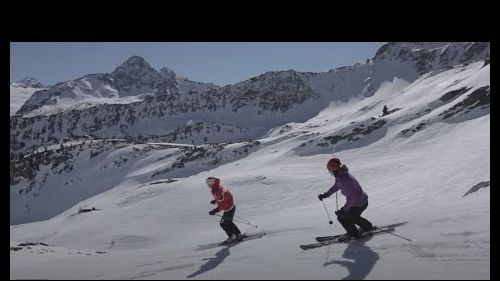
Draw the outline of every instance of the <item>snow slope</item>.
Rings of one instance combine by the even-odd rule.
[[[227,144],[200,158],[193,157],[193,150],[169,147],[147,150],[144,144],[126,144],[111,146],[96,156],[100,165],[109,163],[109,169],[89,171],[88,155],[94,150],[81,150],[88,156],[76,159],[74,170],[47,179],[52,181],[53,189],[64,190],[60,180],[79,176],[82,182],[64,196],[71,197],[78,203],[51,219],[31,223],[11,225],[10,278],[87,279],[414,279],[490,279],[490,198],[489,186],[464,196],[473,186],[490,178],[489,64],[479,62],[468,65],[460,65],[444,71],[426,74],[411,82],[398,78],[381,85],[367,98],[332,104],[316,116],[302,123],[290,123],[270,131],[245,153],[239,155],[233,151],[246,151],[243,143]],[[326,191],[334,182],[324,167],[334,151],[367,192],[370,202],[364,216],[376,224],[409,221],[394,233],[410,238],[412,242],[387,234],[348,244],[339,244],[302,252],[297,245],[314,242],[314,236],[344,233],[338,221],[331,226],[317,195]],[[198,250],[198,246],[224,240],[225,235],[218,225],[218,218],[209,216],[211,196],[203,181],[208,176],[217,176],[233,192],[236,202],[236,215],[258,226],[239,224],[240,229],[249,233],[264,229],[268,234],[260,239],[246,241],[235,246]],[[17,191],[30,183],[21,179],[17,184],[11,185],[11,204],[19,207],[18,200]],[[335,195],[324,201],[332,215],[336,208]],[[181,169],[164,170],[183,157],[187,159]],[[380,116],[384,103],[391,109],[400,109],[386,116]],[[44,193],[39,198],[55,203],[58,196]],[[103,188],[93,196],[81,194],[94,187]],[[22,242],[46,243],[29,247],[17,246]],[[80,213],[78,209],[96,207],[96,211]],[[121,166],[115,163],[126,156],[128,160]],[[339,195],[339,205],[344,204],[344,197]],[[220,159],[213,165],[207,165],[212,159]],[[30,205],[39,199],[30,199]]]

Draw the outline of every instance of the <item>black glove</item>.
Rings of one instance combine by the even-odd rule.
[[[218,210],[214,209],[210,211],[209,214],[210,215],[215,215],[217,211]]]
[[[335,213],[337,216],[342,215],[346,214],[345,213],[343,207],[339,210],[335,211]]]
[[[210,200],[210,204],[216,204],[216,200],[215,199],[211,201]]]
[[[327,197],[323,194],[319,194],[318,197],[318,198],[320,201],[324,199],[325,198]]]

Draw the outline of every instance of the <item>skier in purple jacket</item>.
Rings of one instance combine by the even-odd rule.
[[[346,165],[342,165],[338,158],[332,158],[327,164],[327,168],[330,173],[335,176],[335,184],[326,192],[318,196],[319,200],[321,200],[330,196],[334,193],[340,190],[342,194],[346,196],[346,203],[341,209],[335,212],[338,220],[347,231],[347,235],[354,238],[359,237],[360,234],[366,231],[373,229],[372,223],[365,218],[361,217],[361,213],[368,207],[368,197],[366,193],[364,193],[358,181],[349,173]],[[355,225],[359,225],[360,229],[359,232]]]

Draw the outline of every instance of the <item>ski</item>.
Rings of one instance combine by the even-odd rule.
[[[244,241],[249,240],[257,239],[263,237],[266,233],[262,231],[263,232],[261,232],[250,234],[243,233],[240,240],[237,240],[225,243],[224,242],[220,243],[220,246],[229,245],[233,245]]]
[[[375,229],[367,232],[373,232],[374,230],[385,229],[394,228],[400,226],[401,226],[407,223],[407,221],[403,222],[396,223],[378,226],[374,226]],[[341,235],[325,236],[315,237],[316,241],[321,242],[339,238],[340,237],[346,235],[344,234],[339,234]]]
[[[382,228],[384,229],[379,229],[363,233],[357,238],[351,238],[344,235],[337,236],[336,238],[328,240],[321,242],[313,243],[309,244],[299,245],[300,248],[304,250],[312,249],[337,243],[348,242],[357,240],[376,235],[394,231],[396,229],[394,228]]]
[[[202,250],[219,247],[224,246],[228,246],[235,245],[244,241],[256,239],[261,238],[267,234],[263,231],[260,232],[248,234],[243,234],[243,239],[230,242],[226,243],[222,242],[212,243],[203,245],[199,245],[197,249],[195,250]]]

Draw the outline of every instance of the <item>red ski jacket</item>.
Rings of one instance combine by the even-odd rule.
[[[223,211],[227,211],[231,210],[234,206],[233,197],[230,191],[226,188],[220,185],[220,180],[218,179],[217,178],[211,188],[211,192],[215,199],[217,204],[216,212],[223,210]]]

